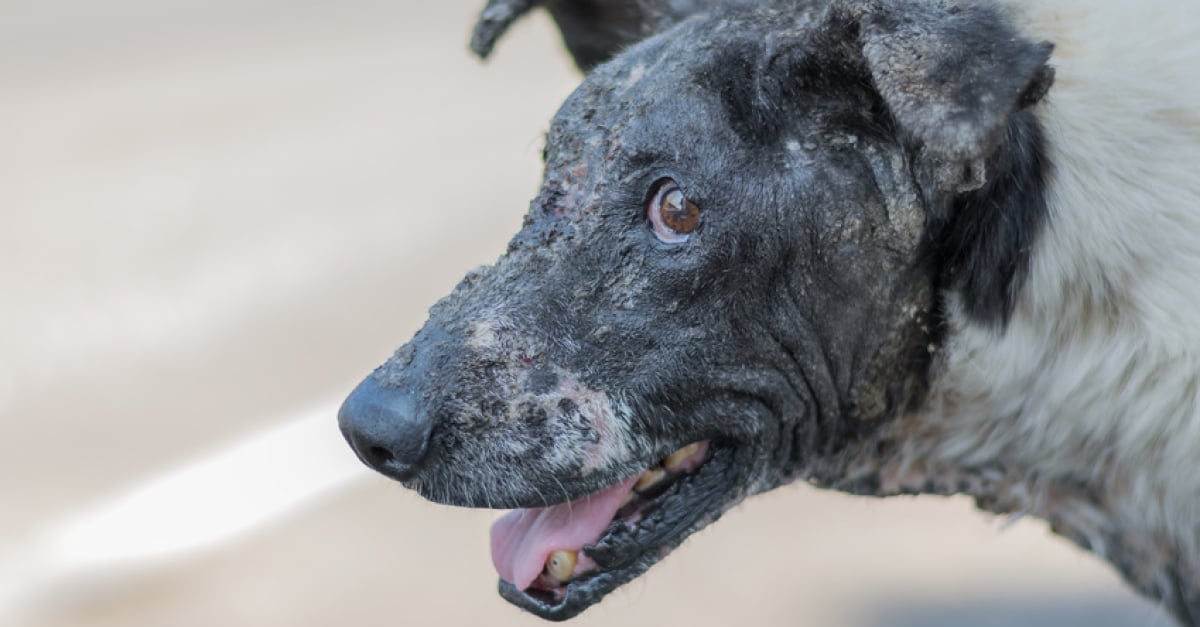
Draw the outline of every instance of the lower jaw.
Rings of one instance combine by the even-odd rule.
[[[500,581],[499,590],[501,597],[518,607],[546,620],[561,621],[573,618],[601,600],[609,593],[639,576],[652,566],[661,556],[644,555],[635,559],[633,563],[616,570],[600,570],[589,573],[568,585],[561,594],[551,594],[544,591],[521,591],[508,582]]]

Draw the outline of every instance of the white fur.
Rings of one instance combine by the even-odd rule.
[[[1200,543],[1200,303],[1200,3],[1195,0],[1033,0],[1015,8],[1030,35],[1055,42],[1056,82],[1037,111],[1046,130],[1051,163],[1050,220],[1032,252],[1031,270],[1010,323],[1003,332],[969,321],[950,298],[950,332],[939,362],[931,400],[920,422],[933,434],[924,455],[962,467],[998,463],[1024,472],[1028,482],[1082,482],[1103,495],[1110,523],[1127,531],[1166,536],[1174,546],[1193,554]]]

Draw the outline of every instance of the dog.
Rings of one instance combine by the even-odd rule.
[[[491,0],[481,15],[471,45],[484,57],[510,24],[537,6],[550,11],[585,78],[553,119],[546,140],[544,181],[520,229],[496,264],[472,272],[432,309],[424,327],[349,395],[338,416],[343,434],[363,462],[436,503],[515,509],[492,528],[492,551],[503,597],[547,620],[569,619],[641,573],[744,498],[795,480],[862,495],[967,494],[985,511],[1041,517],[1058,533],[1111,562],[1134,588],[1163,604],[1184,625],[1200,625],[1200,474],[1189,470],[1200,456],[1200,6],[1185,0],[1133,3],[1085,0],[781,0],[757,2],[686,0]]]

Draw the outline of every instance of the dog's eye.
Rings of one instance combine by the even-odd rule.
[[[665,178],[655,183],[647,210],[648,217],[658,238],[665,243],[679,243],[687,240],[700,223],[700,210],[697,205],[687,199],[682,190],[673,179]]]

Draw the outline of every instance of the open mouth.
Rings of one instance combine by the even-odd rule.
[[[500,593],[505,599],[547,620],[563,620],[573,617],[617,587],[639,575],[695,531],[716,519],[732,499],[731,491],[738,482],[728,475],[733,450],[702,441],[684,446],[647,469],[609,487],[575,500],[544,508],[516,509],[495,522],[490,533],[493,562],[501,578]]]

